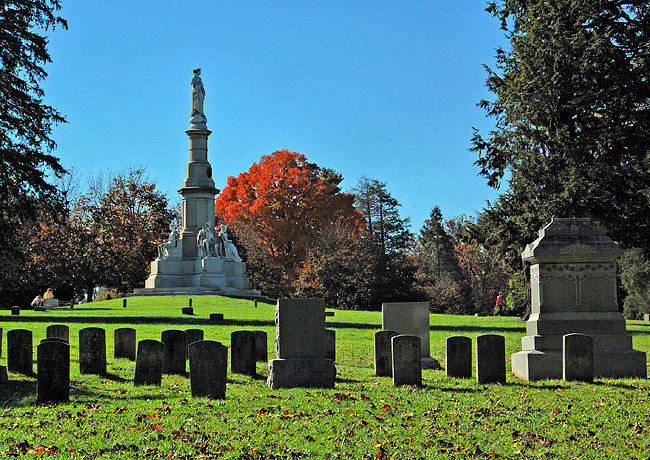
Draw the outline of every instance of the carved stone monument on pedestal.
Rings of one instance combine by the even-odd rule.
[[[616,260],[624,251],[604,233],[603,229],[588,219],[570,218],[555,219],[539,232],[539,238],[527,246],[522,255],[522,259],[531,264],[531,314],[527,324],[527,335],[522,340],[522,351],[512,355],[512,369],[515,376],[527,380],[562,379],[562,339],[565,334],[579,333],[593,336],[594,352],[594,377],[646,377],[646,354],[632,349],[632,336],[627,333],[625,321],[618,310],[616,288]]]
[[[182,196],[182,221],[180,226],[175,221],[170,224],[170,236],[167,242],[159,245],[158,256],[151,264],[151,274],[145,282],[145,289],[134,289],[134,295],[192,294],[197,293],[248,296],[259,296],[261,292],[250,289],[250,283],[247,277],[245,264],[238,255],[237,250],[228,237],[226,225],[221,225],[219,233],[215,232],[215,196],[219,191],[215,186],[212,176],[212,168],[207,158],[207,140],[211,132],[206,126],[207,120],[203,110],[205,93],[199,69],[195,69],[192,81],[192,108],[189,128],[186,132],[190,140],[190,159],[187,165],[185,178],[179,191]]]

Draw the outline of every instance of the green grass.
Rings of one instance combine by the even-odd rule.
[[[113,330],[122,326],[135,327],[138,340],[150,338],[159,340],[162,330],[201,327],[206,337],[230,345],[230,332],[240,329],[265,330],[268,334],[269,359],[274,346],[274,305],[260,303],[256,310],[250,301],[211,296],[193,297],[194,317],[180,315],[180,308],[187,305],[187,297],[131,297],[125,310],[120,299],[46,312],[23,311],[20,317],[9,317],[9,311],[0,311],[0,327],[4,328],[2,363],[6,364],[6,332],[16,327],[33,330],[35,345],[44,337],[47,324],[68,323],[71,336],[71,402],[64,404],[37,404],[35,378],[10,373],[10,382],[0,384],[0,455],[55,456],[63,458],[198,458],[283,458],[292,457],[349,458],[416,458],[481,456],[511,458],[565,457],[570,458],[650,458],[650,382],[642,379],[598,380],[593,384],[569,383],[558,380],[530,383],[509,377],[506,385],[478,385],[474,380],[448,379],[443,371],[423,370],[424,387],[391,387],[391,379],[373,376],[373,333],[381,328],[381,313],[339,311],[327,321],[337,332],[337,388],[272,390],[266,385],[267,365],[259,362],[257,379],[229,373],[226,401],[191,398],[188,378],[164,375],[162,387],[132,387],[134,362],[113,358]],[[476,336],[485,333],[505,334],[507,356],[519,350],[525,327],[518,319],[431,315],[431,351],[444,364],[445,340],[448,335]],[[109,378],[78,374],[78,330],[89,325],[106,328]],[[650,353],[650,328],[647,323],[630,321],[627,329],[634,334],[634,348]],[[207,322],[211,312],[225,313],[226,321],[218,326]]]

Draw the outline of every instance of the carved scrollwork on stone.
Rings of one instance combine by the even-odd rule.
[[[565,254],[593,254],[597,253],[597,249],[588,245],[583,244],[579,243],[575,243],[564,247],[560,249],[560,253]]]

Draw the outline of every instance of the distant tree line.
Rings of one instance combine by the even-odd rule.
[[[304,155],[284,150],[263,157],[246,172],[230,179],[216,201],[216,218],[228,225],[246,261],[252,283],[270,296],[324,297],[330,306],[349,309],[379,309],[382,302],[416,300],[429,302],[434,312],[490,314],[498,291],[506,290],[510,274],[505,264],[484,248],[465,241],[467,227],[474,221],[463,217],[444,222],[440,209],[435,207],[418,236],[411,232],[409,219],[399,216],[399,202],[391,195],[386,183],[365,177],[347,194],[338,187],[343,178],[340,173],[308,162]]]

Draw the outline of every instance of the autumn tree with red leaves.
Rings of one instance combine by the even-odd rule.
[[[304,155],[280,149],[270,155],[265,155],[246,172],[241,173],[238,177],[229,177],[227,186],[216,199],[215,209],[217,221],[225,223],[234,230],[239,242],[243,244],[249,267],[256,262],[251,260],[251,256],[265,259],[263,264],[271,264],[278,277],[273,283],[280,292],[274,293],[290,294],[316,234],[325,227],[340,222],[346,222],[362,231],[364,218],[354,209],[352,196],[340,192],[337,186],[341,178],[331,171],[308,161]],[[251,279],[255,285],[260,286],[252,268]]]

